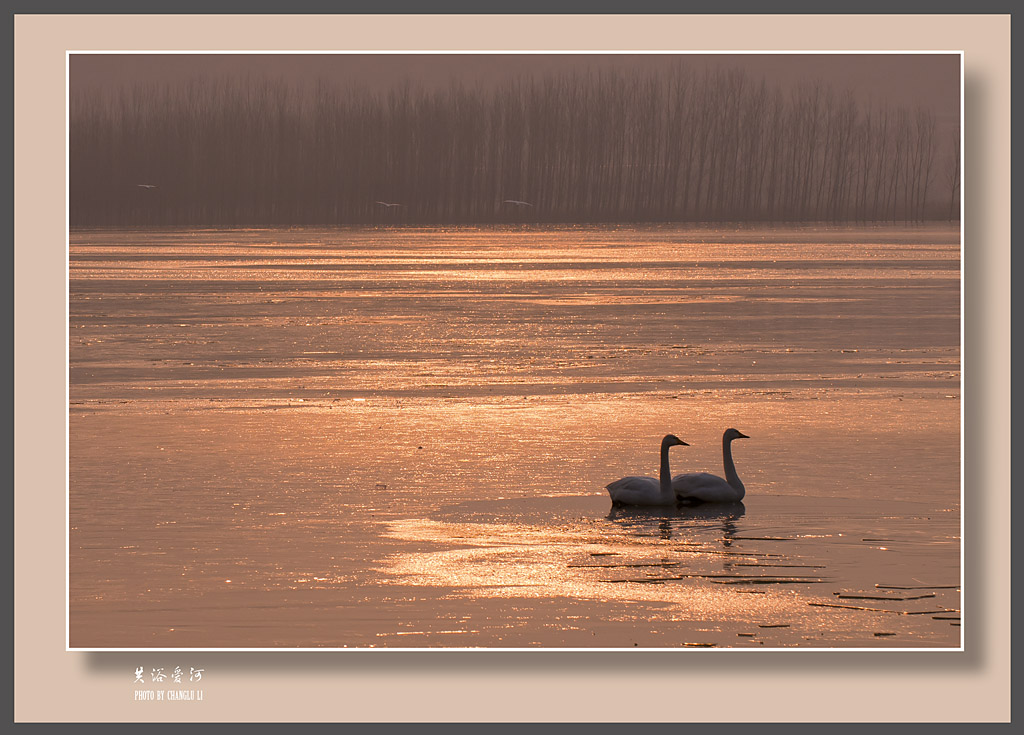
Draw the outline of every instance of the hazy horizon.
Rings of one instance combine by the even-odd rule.
[[[71,59],[71,225],[120,226],[672,222],[731,221],[920,221],[958,217],[959,55],[450,55],[75,55]]]
[[[393,87],[406,81],[441,88],[453,80],[468,85],[494,86],[514,77],[562,71],[611,69],[643,71],[664,71],[680,61],[697,69],[738,68],[766,81],[789,86],[802,81],[822,80],[844,91],[849,88],[859,100],[928,107],[944,122],[960,122],[959,54],[813,53],[643,53],[561,54],[539,53],[357,53],[313,54],[288,52],[279,54],[127,53],[73,53],[69,61],[72,88],[97,92],[135,83],[161,84],[184,81],[197,76],[238,78],[250,74],[294,83],[320,79],[342,86]]]

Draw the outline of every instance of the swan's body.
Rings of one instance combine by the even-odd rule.
[[[701,472],[681,474],[673,478],[673,490],[680,502],[725,503],[737,502],[741,501],[745,494],[745,489],[741,484],[737,487],[733,487],[725,479],[710,473]]]
[[[728,503],[741,501],[745,494],[745,489],[737,474],[731,452],[731,442],[738,438],[750,438],[737,430],[730,428],[723,434],[723,458],[726,478],[703,472],[682,474],[673,478],[672,483],[673,491],[679,502],[699,502]]]
[[[672,434],[664,436],[661,445],[661,456],[660,479],[643,476],[628,476],[615,481],[606,486],[613,503],[619,505],[674,506],[677,502],[676,495],[672,488],[672,481],[669,468],[668,451],[670,447],[676,445],[689,446]]]

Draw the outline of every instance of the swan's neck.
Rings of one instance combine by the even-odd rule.
[[[731,440],[723,438],[723,454],[725,474],[726,479],[729,485],[740,493],[740,498],[744,494],[745,490],[743,485],[739,478],[735,468],[731,450]]]
[[[661,447],[660,478],[660,489],[663,494],[674,494],[672,487],[672,478],[669,466],[669,451],[670,445],[664,442]]]

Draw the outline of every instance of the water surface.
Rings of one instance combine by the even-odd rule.
[[[72,232],[70,250],[70,634],[72,647],[781,647],[956,647],[960,645],[960,334],[959,232],[948,228],[625,228],[485,228]],[[731,425],[752,436],[733,445],[748,495],[739,507],[634,511],[612,509],[603,485],[625,474],[656,474],[660,436],[673,431],[693,446],[672,449],[673,469],[721,471],[720,433]]]

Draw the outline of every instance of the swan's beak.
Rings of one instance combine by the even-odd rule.
[[[740,432],[737,432],[737,437],[735,438],[750,438],[749,436],[744,434]]]
[[[679,443],[679,445],[684,446],[690,446],[689,444],[685,442],[680,440]]]

